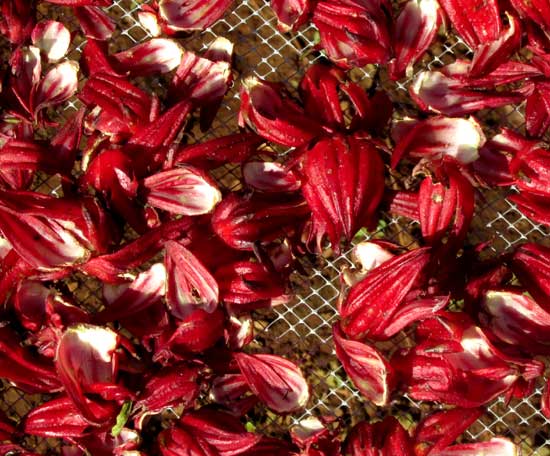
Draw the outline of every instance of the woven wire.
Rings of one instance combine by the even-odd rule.
[[[406,426],[411,425],[432,408],[426,404],[418,403],[406,397],[392,403],[389,408],[381,410],[364,400],[350,382],[335,356],[331,338],[331,326],[337,319],[336,303],[341,289],[340,274],[343,267],[352,267],[351,248],[338,257],[318,257],[304,264],[306,273],[293,276],[296,298],[294,302],[256,315],[254,348],[279,354],[295,360],[301,365],[311,387],[311,399],[304,413],[283,418],[266,412],[257,412],[256,429],[275,435],[288,431],[290,426],[309,416],[331,415],[338,417],[347,427],[365,418],[394,414]],[[291,91],[295,91],[304,69],[312,62],[323,57],[316,49],[317,32],[312,25],[293,34],[280,34],[267,0],[243,0],[236,3],[229,13],[209,29],[180,41],[187,50],[203,52],[216,37],[223,36],[235,43],[235,68],[239,76],[253,73],[269,80],[284,82]],[[540,386],[530,397],[507,404],[500,398],[487,407],[487,413],[470,428],[461,439],[465,441],[487,440],[495,435],[507,436],[520,445],[524,455],[550,456],[550,423],[540,412]],[[503,192],[485,191],[479,195],[476,216],[473,223],[469,241],[475,243],[491,240],[493,252],[504,252],[519,243],[528,241],[543,242],[548,239],[548,229],[531,221],[520,213],[514,205],[505,199]],[[117,22],[114,53],[152,37],[138,22],[136,14],[142,1],[116,0],[106,10]],[[205,135],[197,129],[186,132],[184,140],[190,143],[228,134],[237,131],[236,115],[239,104],[237,86],[232,88],[211,129]],[[371,238],[385,238],[406,246],[414,245],[419,237],[418,224],[384,213],[376,232],[358,236],[355,241]],[[469,53],[461,39],[441,36],[415,70],[439,67]],[[353,80],[369,88],[374,76],[388,89],[402,114],[414,113],[413,105],[407,98],[407,87],[410,80],[392,85],[372,66],[349,72]],[[6,383],[0,407],[11,417],[19,419],[48,397],[25,394]],[[101,302],[101,288],[99,283],[83,275],[74,275],[68,288],[87,309],[97,309]],[[500,108],[481,115],[498,120],[492,124],[509,126],[517,130],[523,129],[522,106]],[[223,167],[215,171],[214,176],[224,187],[233,190],[239,187],[240,168]],[[58,452],[60,441],[30,437],[24,442],[36,452]],[[77,31],[75,22],[67,24],[68,9],[53,7],[42,13],[50,18],[58,19]],[[37,190],[56,193],[60,188],[54,179],[45,179],[36,183]],[[69,58],[77,59],[85,40],[77,34]],[[389,349],[407,345],[409,339],[405,333],[390,343]],[[163,80],[148,81],[148,86],[162,93]],[[66,105],[68,112],[79,108],[79,100],[73,100]]]

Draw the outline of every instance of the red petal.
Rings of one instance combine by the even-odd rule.
[[[392,320],[393,316],[406,296],[414,285],[430,259],[429,248],[421,248],[393,258],[387,261],[369,273],[366,278],[352,288],[340,309],[340,313],[343,319],[342,328],[347,334],[354,338],[362,337],[379,338]]]
[[[228,40],[224,38],[219,38],[211,44],[208,50],[202,58],[191,52],[186,51],[172,80],[170,88],[171,93],[181,99],[185,97],[189,97],[198,102],[203,103],[219,99],[223,97],[227,91],[232,80],[231,69],[231,63],[233,52],[233,44]]]
[[[94,391],[97,385],[115,384],[117,369],[117,356],[115,351],[119,344],[119,336],[110,329],[97,326],[87,325],[79,325],[66,330],[61,338],[57,349],[56,360],[57,371],[67,393],[83,417],[91,423],[102,424],[111,419],[116,412],[109,407],[103,406],[101,402],[94,401],[86,396],[87,392]]]
[[[285,284],[280,277],[268,271],[262,264],[249,261],[242,261],[222,266],[216,270],[215,277],[219,284],[220,288],[220,296],[223,301],[232,305],[233,310],[245,310],[256,306],[261,307],[268,307],[284,302]]]
[[[179,427],[172,427],[161,432],[158,437],[159,446],[162,456],[181,456],[182,452],[184,451],[193,456],[218,456],[219,453],[205,441],[196,437],[189,432]]]
[[[306,23],[308,19],[313,5],[311,0],[271,0],[270,5],[273,11],[277,17],[279,30],[284,33],[297,30],[302,25]]]
[[[359,85],[347,80],[345,73],[341,70],[321,63],[317,63],[310,66],[300,83],[300,92],[307,113],[314,118],[318,119],[324,125],[336,129],[345,129],[353,131],[364,130],[376,135],[381,133],[387,124],[392,112],[392,104],[384,91],[377,91],[371,96]],[[346,118],[342,108],[342,101],[351,103],[350,109],[346,111]]]
[[[217,403],[227,405],[236,400],[250,391],[245,378],[242,374],[227,374],[220,377],[216,377],[213,382],[210,394],[213,400]]]
[[[111,19],[109,15],[100,8],[95,6],[84,6],[75,8],[74,12],[86,37],[89,38],[102,41],[109,40],[112,36],[116,28],[115,22]]]
[[[83,262],[89,257],[91,248],[90,239],[85,237],[88,233],[82,233],[83,226],[86,222],[86,209],[72,200],[64,200],[29,192],[4,192],[0,197],[0,229],[22,258],[35,267],[46,269],[68,266]]]
[[[180,31],[186,31],[203,30],[207,28],[223,16],[228,8],[232,4],[233,0],[159,0],[159,12],[160,16],[168,25],[170,29]]]
[[[518,93],[502,91],[474,91],[464,87],[464,82],[447,76],[439,71],[424,71],[417,74],[409,90],[411,96],[423,111],[429,111],[443,114],[447,116],[459,116],[468,114],[482,109],[493,108],[508,104],[518,103],[522,101],[524,96]]]
[[[24,280],[18,285],[13,298],[13,306],[19,320],[24,327],[29,330],[34,332],[38,330],[42,325],[46,316],[47,298],[53,294],[52,290],[44,286],[41,282],[28,280]]]
[[[422,236],[430,245],[441,240],[451,223],[454,215],[457,209],[457,195],[454,189],[447,189],[443,183],[434,183],[432,178],[429,176],[422,181],[419,192],[419,204],[420,222],[422,230]]]
[[[108,57],[107,44],[91,38],[89,38],[83,48],[81,62],[84,71],[89,77],[103,73],[115,77],[123,78],[124,74],[118,74],[114,69]]]
[[[66,446],[63,447],[63,456],[83,456],[90,454],[101,456],[108,456],[122,454],[128,454],[134,456],[143,456],[142,452],[134,451],[140,446],[141,442],[140,436],[136,431],[123,427],[120,431],[118,427],[115,431],[110,430],[102,432],[97,432],[87,433],[85,436],[75,439],[75,442],[82,453],[75,454],[71,453],[65,454]]]
[[[546,0],[534,0],[530,1],[526,0],[510,0],[513,7],[517,10],[521,17],[530,19],[540,26],[544,31],[548,32],[550,29],[550,3]]]
[[[142,420],[145,416],[162,412],[165,408],[172,408],[183,406],[184,410],[193,406],[200,393],[199,373],[199,369],[195,367],[190,367],[183,365],[178,365],[166,368],[158,372],[147,382],[136,403],[136,409],[142,409],[139,420]]]
[[[342,70],[331,67],[321,63],[317,63],[310,66],[306,72],[300,83],[300,92],[307,113],[319,119],[322,123],[339,128],[345,127],[344,113],[340,105],[339,92],[340,85],[345,79],[345,74]]]
[[[109,115],[122,120],[135,127],[137,123],[148,121],[151,108],[151,100],[149,95],[145,92],[131,84],[124,78],[117,77],[111,74],[101,73],[97,73],[90,77],[87,81],[79,96],[83,103],[89,106],[98,106]]]
[[[192,221],[188,218],[181,218],[181,219],[164,223],[159,227],[150,231],[133,241],[129,242],[115,252],[110,254],[95,257],[80,267],[83,272],[97,277],[104,282],[113,283],[124,281],[125,275],[129,270],[141,265],[155,255],[163,246],[167,240],[181,238],[189,228]]]
[[[518,209],[527,217],[539,223],[550,225],[550,200],[548,197],[544,197],[522,193],[522,194],[510,196],[508,200],[517,205]]]
[[[254,339],[254,324],[252,318],[245,316],[238,318],[233,315],[230,319],[225,331],[225,338],[227,346],[234,351],[241,350]]]
[[[44,108],[60,104],[66,101],[76,93],[78,82],[78,75],[79,67],[76,62],[69,60],[55,66],[45,75],[36,88],[32,100],[33,111],[35,115]]]
[[[511,159],[510,170],[512,174],[516,179],[516,184],[522,192],[528,194],[548,197],[550,194],[550,155],[548,151],[539,147],[523,150]]]
[[[472,323],[468,317],[461,313],[441,313],[439,317],[421,322],[417,328],[417,346],[392,358],[392,365],[401,376],[403,383],[409,386],[408,393],[414,398],[420,400],[433,400],[464,407],[477,407],[512,389],[520,379],[530,380],[540,375],[541,365],[535,360],[509,356],[498,350],[489,340],[486,333]]]
[[[7,326],[3,326],[0,330],[0,376],[24,391],[31,393],[52,393],[60,390],[62,386],[59,381],[55,373],[54,367],[48,359],[34,354],[29,347],[23,347],[22,343],[18,335]]]
[[[183,100],[164,112],[155,120],[149,123],[146,127],[141,129],[130,139],[129,144],[135,146],[141,146],[148,149],[155,149],[163,146],[167,146],[171,145],[183,127],[192,108],[192,104],[187,100]],[[139,157],[140,153],[149,159],[149,154],[145,154],[139,149],[135,155],[144,161],[144,157]],[[146,169],[145,166],[141,166]]]
[[[49,3],[68,6],[74,7],[85,6],[93,6],[104,7],[111,6],[111,0],[47,0]]]
[[[373,447],[374,443],[374,431],[373,426],[364,421],[354,425],[346,439],[344,446],[346,454],[350,456],[378,456],[380,453],[379,449]]]
[[[45,20],[37,24],[34,28],[31,36],[33,44],[39,49],[49,62],[57,62],[65,56],[69,48],[71,37],[69,30],[60,22],[49,20]]]
[[[248,355],[243,353],[234,353],[234,357],[251,390],[271,409],[279,413],[289,413],[303,408],[309,400],[309,392],[307,383],[297,366],[293,363],[279,356],[263,354]]]
[[[382,355],[372,346],[359,342],[345,339],[344,335],[337,324],[333,326],[333,337],[337,356],[347,374],[365,398],[371,401],[377,406],[386,406],[389,402],[394,385],[394,373],[392,367]]]
[[[511,267],[514,273],[519,279],[522,284],[539,304],[543,306],[546,311],[550,311],[550,248],[545,246],[532,243],[527,243],[520,246],[514,253],[512,257]]]
[[[210,46],[202,57],[188,51],[185,52],[170,85],[168,94],[169,98],[174,100],[191,99],[195,105],[199,105],[201,110],[200,117],[201,130],[206,131],[212,124],[223,99],[233,82],[232,66],[233,44],[223,37],[218,37]]]
[[[113,55],[113,57],[118,63],[118,67],[120,71],[129,72],[135,75],[144,76],[159,73],[167,73],[179,66],[182,59],[183,50],[176,41],[170,39],[160,38],[154,38],[146,42],[137,45],[127,50]]]
[[[381,90],[376,92],[371,96],[367,96],[366,92],[357,84],[349,82],[341,87],[350,99],[356,114],[351,123],[350,128],[353,129],[368,131],[374,135],[382,136],[388,123],[392,116],[393,110],[393,104],[386,92]]]
[[[395,192],[388,192],[389,208],[389,212],[398,216],[406,217],[419,222],[420,216],[418,209],[418,193],[409,191],[397,191]]]
[[[251,161],[244,164],[242,168],[243,178],[246,184],[256,190],[266,192],[291,192],[299,190],[300,186],[300,182],[294,172],[288,170],[282,165],[276,162],[269,162]]]
[[[0,6],[0,33],[7,37],[10,42],[16,45],[23,43],[31,34],[34,23],[34,15],[35,17],[34,5],[25,0],[5,0]]]
[[[278,144],[291,147],[297,147],[308,143],[321,132],[321,126],[307,116],[304,112],[296,103],[286,96],[276,84],[270,83],[254,77],[249,77],[242,81],[241,96],[241,105],[239,115],[239,123],[241,127],[249,126],[261,136]]]
[[[9,139],[0,150],[0,175],[4,181],[14,189],[19,189],[19,172],[24,171],[43,171],[53,175],[57,173],[59,169],[59,158],[51,156],[51,151],[32,141]]]
[[[430,453],[430,456],[521,456],[521,450],[513,443],[509,440],[504,438],[496,437],[486,442],[482,442],[456,445],[452,446],[440,451]]]
[[[383,164],[378,152],[368,140],[337,135],[332,138],[324,138],[305,153],[303,167],[304,181],[301,189],[311,209],[313,225],[311,237],[315,236],[317,240],[317,248],[321,251],[321,242],[325,235],[329,238],[333,250],[339,251],[340,241],[343,236],[349,242],[361,227],[372,225],[384,191],[384,177]]]
[[[388,30],[385,9],[380,7],[380,2],[349,2],[340,0],[331,2],[323,1],[318,2],[313,12],[313,22],[319,30],[320,34],[321,45],[325,50],[329,58],[335,63],[345,68],[350,68],[354,66],[362,67],[367,64],[380,63],[386,63],[389,58],[391,44]]]
[[[544,416],[548,419],[550,419],[550,379],[546,379],[546,383],[542,393],[541,400],[541,411]]]
[[[431,177],[427,177],[422,183],[419,193],[419,209],[422,234],[428,243],[433,244],[439,243],[449,229],[449,235],[444,249],[447,253],[452,248],[458,249],[462,247],[462,243],[465,237],[473,217],[475,199],[474,190],[470,182],[464,177],[459,169],[454,165],[445,167],[445,173],[448,177],[447,187],[440,183],[435,185]]]
[[[85,189],[89,186],[93,188],[103,196],[109,207],[125,219],[139,233],[145,232],[148,228],[143,208],[136,200],[138,188],[138,182],[135,176],[132,160],[120,149],[110,149],[103,151],[93,159],[85,173],[81,178],[81,187]]]
[[[186,166],[158,173],[146,178],[143,182],[147,203],[154,207],[176,214],[191,216],[211,213],[222,198],[221,193],[214,181],[205,173],[197,168]]]
[[[256,434],[247,432],[238,419],[224,412],[209,410],[204,408],[198,411],[185,414],[180,420],[179,425],[185,430],[195,437],[204,440],[210,446],[215,449],[219,456],[236,456],[251,448],[259,442],[262,437]]]
[[[186,317],[196,309],[200,308],[211,314],[217,308],[219,299],[218,283],[208,270],[193,253],[186,249],[181,243],[170,241],[165,244],[166,251],[165,262],[167,274],[167,293],[166,300],[172,314],[177,318],[182,319]]]
[[[245,452],[242,453],[242,456],[287,456],[293,452],[296,448],[285,440],[278,439],[266,437],[263,437],[258,444],[253,447]]]
[[[197,309],[177,323],[177,327],[166,344],[159,349],[163,350],[167,349],[174,352],[183,353],[201,353],[214,345],[223,336],[224,316],[222,311],[218,309],[211,313],[206,312],[202,309]]]
[[[161,301],[157,301],[143,310],[127,318],[123,319],[120,323],[130,334],[140,339],[141,343],[147,350],[152,351],[152,346],[157,339],[162,336],[164,332],[169,330],[170,326],[170,317],[167,311],[165,303]]]
[[[510,157],[502,153],[490,143],[489,144],[481,148],[479,152],[480,156],[473,164],[473,168],[476,176],[483,182],[490,186],[509,186],[514,184],[515,180],[510,172]]]
[[[466,165],[475,161],[479,156],[479,150],[485,143],[486,139],[480,125],[475,118],[471,117],[467,119],[437,116],[421,121],[412,121],[406,120],[401,122],[407,126],[402,129],[400,122],[394,123],[392,136],[396,140],[397,144],[392,155],[392,166],[395,167],[402,157],[407,156],[417,159],[426,158],[433,160],[439,160],[446,156],[451,157]],[[408,132],[403,135],[401,131],[408,127]]]
[[[506,343],[516,346],[521,346],[524,351],[536,354],[549,352],[550,338],[550,314],[543,309],[531,298],[523,294],[504,291],[487,291],[484,296],[481,304],[487,319],[486,325],[499,339]]]
[[[435,0],[408,1],[405,6],[397,18],[395,23],[393,36],[392,40],[395,53],[395,60],[391,61],[389,70],[390,74],[393,79],[398,79],[404,76],[412,76],[413,70],[413,66],[422,56],[429,47],[434,39],[441,24],[442,15],[438,2]]]
[[[470,47],[475,48],[480,44],[496,40],[500,35],[502,26],[497,0],[440,0],[441,5],[447,14],[458,33]]]
[[[40,282],[29,280],[24,280],[18,286],[13,297],[13,306],[19,320],[23,326],[31,331],[36,332],[40,330],[43,325],[48,325],[50,330],[57,331],[64,326],[82,322],[86,322],[89,318],[87,312],[72,304],[70,301],[46,287]],[[54,344],[57,345],[57,339]]]
[[[547,34],[537,23],[527,18],[523,18],[522,22],[525,27],[527,35],[528,44],[532,48],[535,53],[544,54],[550,51],[550,40]],[[520,17],[524,16],[520,12]]]
[[[456,409],[447,410],[433,413],[421,421],[415,432],[415,456],[428,456],[449,446],[471,425],[482,416],[484,411],[480,408],[470,409],[454,408]]]
[[[338,433],[338,429],[332,430],[326,427],[332,423],[330,418],[321,417],[321,419],[312,416],[307,418],[302,419],[290,429],[290,436],[293,443],[303,450],[306,454],[314,456],[319,456],[331,454],[335,455],[340,453],[341,442]]]
[[[55,158],[58,163],[58,168],[66,173],[70,172],[73,168],[79,148],[82,135],[82,125],[85,113],[85,109],[83,106],[78,112],[70,117],[52,139],[50,143],[51,147],[55,150]]]
[[[502,32],[496,40],[488,42],[483,42],[476,48],[469,72],[470,77],[478,77],[489,73],[497,68],[508,60],[514,52],[520,48],[521,32],[521,25],[519,21],[516,17],[506,13],[509,21],[509,25],[508,29]]]
[[[465,61],[461,61],[457,63],[465,72],[461,71],[463,82],[471,88],[477,88],[492,89],[496,86],[508,84],[520,81],[524,81],[530,78],[534,78],[543,74],[541,71],[534,66],[514,61],[508,61],[501,64],[490,73],[484,76],[476,77],[470,77],[468,72],[471,65]],[[444,67],[448,70],[453,64]],[[456,76],[459,80],[461,76],[457,75]],[[451,78],[454,75],[450,74]]]
[[[256,152],[259,145],[265,141],[256,134],[250,133],[237,133],[195,144],[183,146],[178,150],[174,159],[174,165],[181,164],[191,164],[207,169],[212,169],[227,163],[239,163],[243,162]]]
[[[275,201],[256,195],[241,197],[235,193],[231,193],[218,204],[211,220],[213,230],[225,243],[233,248],[241,250],[253,250],[255,245],[261,242],[268,242],[283,236],[298,225],[309,214],[309,210],[303,199],[296,197],[279,197]]]
[[[120,285],[116,291],[112,292],[112,296],[106,296],[107,300],[106,308],[93,316],[95,320],[98,324],[104,324],[108,322],[128,318],[137,313],[153,305],[160,300],[161,300],[165,293],[166,283],[166,271],[162,263],[156,263],[147,270],[141,273],[128,285]]]
[[[191,243],[188,247],[192,252],[208,270],[213,271],[220,267],[231,263],[243,259],[246,254],[230,247],[220,238],[213,231],[210,221],[211,217],[198,218],[190,230],[187,236]]]
[[[59,397],[34,408],[25,418],[23,425],[23,429],[25,433],[42,437],[63,438],[80,437],[90,430],[91,426],[89,422],[81,415],[69,397]]]
[[[10,81],[13,92],[15,96],[23,108],[30,113],[33,110],[31,105],[33,93],[39,83],[41,76],[42,68],[39,49],[33,45],[28,47],[19,47],[13,53],[10,60],[12,77]]]
[[[161,24],[159,23],[159,19],[155,11],[152,7],[146,8],[150,5],[141,5],[141,9],[137,13],[138,19],[140,24],[151,36],[156,37],[160,36],[162,33]]]
[[[540,137],[550,128],[550,83],[542,82],[537,82],[534,86],[534,90],[527,98],[527,102],[525,112],[527,130],[531,136]]]
[[[428,318],[434,317],[438,312],[446,307],[449,301],[449,296],[435,296],[408,301],[400,308],[396,312],[393,317],[393,321],[384,329],[383,336],[388,339],[394,336],[400,331],[404,330],[408,326],[413,323]]]
[[[520,152],[533,149],[539,146],[539,140],[528,139],[519,133],[504,127],[502,128],[501,133],[495,136],[490,140],[489,144],[494,147],[497,147],[504,152],[514,155]]]
[[[210,396],[212,400],[228,409],[232,415],[241,417],[248,413],[252,408],[258,404],[258,398],[252,394],[244,377],[240,374],[228,374],[221,377],[217,377],[214,381],[210,392]]]
[[[407,432],[403,428],[397,419],[392,416],[387,416],[383,421],[372,424],[365,422],[361,422],[353,427],[345,442],[345,447],[346,455],[355,456],[411,456],[414,454],[411,440]]]

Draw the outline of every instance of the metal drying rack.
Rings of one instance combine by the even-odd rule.
[[[312,391],[311,400],[303,413],[282,418],[264,410],[257,411],[251,424],[258,430],[274,436],[286,433],[289,427],[310,416],[334,415],[347,427],[365,418],[393,414],[405,425],[414,423],[434,406],[418,403],[405,396],[382,411],[365,401],[350,382],[335,356],[331,338],[331,327],[337,318],[335,305],[340,289],[339,275],[343,267],[351,267],[350,250],[337,257],[325,256],[307,259],[303,264],[308,273],[292,277],[297,298],[291,303],[256,315],[255,328],[257,332],[254,350],[275,353],[297,361],[305,373]],[[187,50],[202,51],[218,36],[224,36],[235,43],[235,69],[239,76],[253,73],[268,80],[284,82],[291,91],[295,90],[305,68],[312,62],[323,57],[315,48],[318,36],[314,27],[310,26],[296,33],[282,34],[277,30],[276,21],[267,0],[236,0],[231,11],[209,29],[180,41]],[[462,437],[463,441],[487,440],[495,435],[506,436],[520,445],[524,456],[550,456],[550,422],[541,413],[539,407],[541,392],[540,385],[532,395],[522,400],[513,400],[508,406],[500,398],[487,407],[487,412]],[[491,239],[494,253],[506,251],[517,244],[528,241],[546,242],[550,230],[527,219],[499,192],[487,191],[479,195],[478,205],[469,240],[475,243]],[[106,10],[118,22],[113,52],[127,48],[151,37],[137,20],[136,12],[145,1],[115,0]],[[212,127],[205,135],[197,128],[184,132],[189,143],[225,135],[237,131],[238,93],[239,78],[228,95]],[[468,53],[466,46],[457,36],[441,35],[415,70],[440,66]],[[419,237],[419,227],[408,220],[384,214],[377,231],[367,236],[389,239],[406,246],[414,244]],[[48,396],[28,395],[4,382],[0,406],[11,418],[20,419],[33,407],[46,400]],[[83,275],[76,274],[67,285],[81,305],[89,309],[97,309],[101,304],[100,283]],[[521,130],[524,126],[522,105],[505,107],[483,114],[497,120],[499,124]],[[397,105],[405,113],[415,111],[407,95],[408,81],[394,84],[383,80]],[[24,442],[27,447],[41,453],[58,454],[61,446],[60,440],[27,437]],[[240,168],[224,167],[214,171],[214,176],[223,187],[234,190],[239,186]],[[66,17],[67,9],[48,5],[38,12],[45,17],[57,19],[76,31],[74,20]],[[375,66],[350,71],[353,80],[369,88],[377,71]],[[36,181],[38,191],[59,192],[59,185],[53,177]],[[81,35],[76,34],[69,57],[77,59],[84,41]],[[155,90],[163,92],[163,79],[156,79],[147,83]],[[78,99],[67,103],[65,111],[78,109]],[[407,334],[392,342],[394,346],[407,344]]]

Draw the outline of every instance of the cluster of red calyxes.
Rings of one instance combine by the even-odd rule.
[[[246,74],[235,76],[232,42],[221,36],[198,53],[183,49],[181,37],[208,28],[232,7],[232,0],[161,0],[144,3],[134,15],[150,38],[116,54],[109,49],[119,26],[108,13],[112,0],[4,0],[0,5],[0,31],[6,52],[0,87],[0,305],[0,377],[26,393],[49,395],[18,422],[0,415],[0,455],[33,456],[33,449],[20,446],[27,435],[62,438],[64,456],[153,455],[230,456],[514,456],[521,450],[506,438],[466,444],[455,442],[494,398],[528,398],[545,375],[545,362],[550,350],[550,249],[529,243],[489,259],[482,255],[492,244],[465,244],[474,216],[477,196],[486,188],[514,188],[509,200],[534,221],[550,224],[550,156],[543,138],[550,125],[550,0],[409,0],[400,5],[384,0],[270,0],[282,33],[291,35],[310,22],[319,30],[318,50],[328,58],[307,67],[296,91]],[[401,396],[446,406],[412,425],[392,417],[349,425],[332,416],[305,419],[277,439],[243,426],[252,409],[265,406],[271,414],[286,415],[306,408],[311,391],[299,366],[283,357],[249,348],[254,335],[253,311],[293,302],[289,278],[304,255],[346,251],[360,229],[374,230],[383,212],[406,217],[420,224],[418,247],[409,250],[382,240],[359,243],[352,252],[362,268],[342,271],[342,289],[332,341],[346,374],[365,400],[383,409]],[[232,85],[240,85],[239,132],[192,145],[183,143],[181,132],[195,125],[207,133]],[[446,25],[471,49],[470,58],[420,72],[418,63]],[[390,92],[375,83],[367,91],[348,77],[346,69],[377,63],[392,80],[409,85],[411,103],[406,117]],[[483,110],[525,102],[525,133],[483,123]],[[100,283],[101,306],[93,312],[81,305],[74,289],[65,285],[74,276]],[[229,191],[214,180],[211,171],[227,164],[241,170],[238,190]],[[415,184],[404,190],[389,189],[387,175],[396,167],[410,172]],[[81,28],[72,31],[60,21],[39,19],[48,3]],[[60,186],[53,195],[35,190],[36,176],[54,176]],[[407,348],[380,349],[404,330],[410,336]],[[85,39],[78,62],[67,57],[76,35]],[[541,412],[550,417],[550,388],[543,393]],[[288,153],[276,157],[272,145],[290,148]],[[68,101],[78,100],[79,110],[62,110]],[[160,74],[167,84],[157,91]]]

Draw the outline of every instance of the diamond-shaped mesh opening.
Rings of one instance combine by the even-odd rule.
[[[329,253],[321,257],[304,259],[305,274],[293,274],[292,285],[296,296],[292,302],[269,311],[256,312],[254,326],[257,334],[251,350],[280,354],[299,363],[311,387],[311,399],[304,413],[280,417],[258,406],[247,417],[256,428],[270,435],[279,436],[288,432],[289,427],[306,416],[329,414],[336,416],[349,426],[369,417],[382,417],[387,414],[396,415],[407,428],[419,420],[434,407],[404,397],[395,401],[386,409],[379,409],[363,399],[351,383],[335,356],[331,336],[331,327],[337,318],[336,304],[340,288],[340,271],[352,265],[349,249],[337,258]],[[185,49],[201,52],[220,35],[227,38],[235,44],[234,69],[239,76],[254,74],[275,81],[283,81],[294,96],[305,67],[323,56],[315,50],[318,34],[312,25],[294,34],[282,34],[277,31],[275,19],[266,0],[244,0],[237,2],[228,14],[206,31],[180,40]],[[540,387],[532,396],[521,401],[513,400],[507,405],[501,398],[489,406],[487,412],[462,436],[461,441],[487,440],[495,435],[507,436],[521,445],[524,455],[550,456],[550,422],[540,414]],[[503,252],[520,242],[528,240],[550,245],[549,229],[533,222],[521,214],[514,205],[505,199],[506,193],[486,189],[478,195],[477,211],[469,237],[471,243],[491,240],[494,252]],[[144,1],[116,0],[106,10],[117,23],[117,30],[110,46],[111,53],[126,49],[150,37],[137,20],[136,12]],[[183,142],[192,143],[238,131],[237,120],[239,82],[234,83],[210,130],[203,134],[194,121],[184,134]],[[369,65],[362,69],[356,68],[349,72],[350,78],[368,90],[375,79],[388,90],[400,113],[414,115],[416,108],[406,93],[411,80],[392,82],[377,66]],[[440,37],[415,67],[415,71],[427,68],[436,68],[471,54],[467,46],[457,37],[444,35]],[[378,230],[369,237],[392,240],[406,247],[415,246],[419,237],[419,227],[408,220],[386,214],[382,218]],[[58,286],[66,288],[85,309],[92,311],[101,308],[101,283],[82,274],[76,274]],[[46,396],[25,394],[8,384],[2,383],[0,407],[8,416],[18,421],[36,405],[47,400]],[[74,34],[69,57],[78,61],[84,40],[69,8],[42,3],[38,11],[38,18],[56,19],[65,23]],[[493,133],[499,125],[522,131],[524,127],[523,109],[521,105],[504,107],[480,113],[487,131]],[[213,171],[213,176],[227,190],[238,190],[241,173],[239,167],[226,166]],[[58,440],[29,437],[22,443],[37,453],[58,452],[61,444]],[[53,177],[38,175],[34,186],[39,192],[62,194],[60,183]],[[162,95],[166,92],[163,78],[149,78],[140,82],[143,86]],[[388,351],[411,344],[407,334],[399,334],[391,343],[383,344],[380,349]],[[406,182],[396,173],[390,182],[397,188],[414,188],[415,181]],[[77,99],[67,102],[66,111],[70,113],[80,107]],[[65,114],[57,111],[52,117],[59,121]]]

